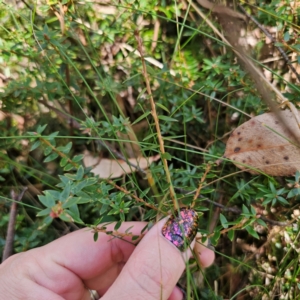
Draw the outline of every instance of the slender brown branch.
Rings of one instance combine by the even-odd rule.
[[[117,238],[134,245],[137,245],[144,236],[146,234],[142,233],[138,236],[130,232],[126,233],[127,232],[123,233],[116,231],[108,231],[105,226],[107,225],[102,225],[101,227],[97,227],[93,228],[94,232],[94,233],[99,232],[104,233],[108,235],[112,236],[112,238]],[[135,242],[131,242],[125,239],[125,237],[136,237],[134,236],[138,237],[133,241]]]
[[[201,179],[198,187],[195,194],[193,199],[193,203],[191,205],[192,209],[194,207],[196,199],[199,197],[201,190],[203,186],[203,183],[206,178],[207,175],[211,168],[211,166],[209,163],[206,168],[205,172]]]
[[[231,212],[238,215],[242,214],[242,210],[238,208],[234,207],[227,207],[219,203],[213,201],[201,195],[200,194],[197,198],[203,200],[201,201],[206,202],[215,206],[225,211]],[[282,222],[269,219],[263,216],[259,215],[257,218],[262,220],[272,225],[283,226],[287,226],[291,223],[287,222]],[[181,188],[176,188],[175,186],[175,190],[182,194],[191,194],[191,192],[189,191],[187,191]]]
[[[9,221],[7,229],[6,241],[5,246],[3,251],[2,262],[3,262],[9,257],[13,254],[14,237],[15,233],[15,225],[17,213],[17,203],[21,201],[24,195],[28,188],[24,187],[19,195],[17,195],[13,189],[11,192],[11,197],[14,201],[12,203],[10,208],[10,212]]]
[[[125,194],[130,196],[136,200],[138,202],[142,203],[146,206],[157,211],[160,210],[155,206],[153,205],[148,203],[144,200],[131,193],[127,190],[122,187],[121,187],[116,184],[111,180],[106,180],[109,184],[113,186],[117,189],[121,191]]]
[[[138,43],[138,51],[140,52],[142,65],[142,71],[146,86],[147,92],[148,93],[152,111],[151,112],[155,123],[161,154],[161,158],[163,163],[167,181],[169,185],[170,195],[171,198],[173,202],[174,209],[178,210],[178,204],[176,200],[175,195],[174,189],[172,183],[170,174],[167,161],[163,154],[165,154],[164,143],[161,132],[160,127],[158,116],[156,111],[156,107],[152,94],[149,78],[144,57],[142,41],[140,36],[139,35],[138,31],[135,31],[135,37]]]

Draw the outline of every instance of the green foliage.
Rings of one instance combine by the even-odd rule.
[[[10,194],[13,189],[19,192],[26,185],[29,189],[19,205],[14,250],[19,252],[48,243],[72,228],[88,226],[94,230],[98,224],[114,222],[116,232],[124,221],[140,220],[149,222],[149,226],[174,209],[167,177],[169,173],[179,204],[185,206],[193,205],[201,217],[199,229],[204,241],[209,239],[216,248],[217,258],[215,265],[205,272],[201,289],[192,277],[188,279],[196,299],[233,299],[239,293],[250,295],[252,290],[262,299],[268,288],[263,286],[264,274],[272,271],[272,283],[284,282],[279,288],[291,298],[298,292],[299,267],[293,267],[298,258],[299,215],[296,209],[300,198],[299,172],[293,177],[282,179],[238,173],[231,163],[224,161],[220,164],[228,134],[251,115],[261,114],[266,108],[247,74],[237,62],[234,54],[216,35],[203,19],[195,18],[196,11],[182,3],[147,1],[123,1],[98,9],[95,2],[46,1],[37,7],[35,1],[22,2],[18,8],[0,2],[0,14],[2,21],[0,29],[1,73],[4,79],[0,87],[0,252],[5,244],[10,204],[13,200]],[[270,1],[244,7],[265,26],[277,26],[280,45],[295,53],[299,62],[299,39],[294,17],[299,8],[291,11],[291,2]],[[130,165],[132,171],[117,179],[101,178],[85,165],[86,151],[94,152],[96,157],[117,161],[121,169],[129,158],[160,155],[161,159],[150,164],[147,171],[140,168],[138,161]],[[272,70],[272,75],[289,100],[295,103],[299,97],[299,89],[292,81],[288,83],[284,80],[284,68],[269,64],[260,66]],[[162,153],[145,80],[149,81],[165,149]],[[290,222],[281,232],[273,233],[272,221]],[[136,35],[142,40],[147,74],[144,73]],[[266,44],[262,39],[253,49],[253,55],[263,55]],[[254,245],[257,249],[263,249],[264,254],[249,253],[240,244]],[[239,291],[231,278],[243,277]],[[220,289],[217,296],[213,287],[215,280],[219,282]],[[212,22],[216,22],[210,11],[202,10]],[[165,169],[162,159],[166,159],[170,170]],[[197,188],[201,195],[194,200]],[[98,238],[99,232],[94,232],[94,241]],[[249,24],[249,33],[255,25]],[[139,237],[132,236],[133,241]]]

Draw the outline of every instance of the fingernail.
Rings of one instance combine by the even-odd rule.
[[[198,226],[198,216],[196,212],[192,209],[186,208],[181,208],[179,212],[181,213],[179,215],[177,210],[175,213],[176,214],[171,216],[162,229],[163,236],[176,246],[181,252],[187,249],[187,248],[194,239],[196,235]]]

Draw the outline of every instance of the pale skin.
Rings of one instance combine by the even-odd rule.
[[[113,239],[104,233],[99,233],[98,242],[94,242],[91,230],[83,229],[67,235],[45,246],[12,256],[0,265],[0,300],[8,299],[13,300],[64,300],[90,300],[90,294],[88,289],[97,290],[102,300],[117,299],[136,300],[144,299],[181,300],[183,296],[176,284],[186,265],[184,260],[191,256],[191,251],[181,252],[172,244],[162,236],[161,231],[166,219],[157,223],[143,238],[137,246],[120,239]],[[203,245],[199,254],[200,262],[203,268],[207,267],[214,262],[214,252]],[[130,227],[134,226],[129,231],[138,236],[145,226],[146,222],[124,222],[118,231],[123,232]],[[113,230],[113,224],[108,226],[107,230]],[[131,237],[126,237],[127,241],[131,241]]]

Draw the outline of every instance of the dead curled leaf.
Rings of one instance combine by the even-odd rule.
[[[225,158],[231,159],[238,168],[243,169],[253,174],[259,174],[258,170],[272,176],[289,176],[294,175],[297,170],[300,170],[300,130],[293,114],[290,110],[285,110],[277,113],[266,113],[255,117],[244,123],[234,130],[227,142],[226,149],[224,155]]]
[[[85,167],[92,167],[94,168],[90,171],[101,178],[116,178],[120,177],[125,174],[129,174],[136,171],[136,169],[128,164],[124,160],[111,159],[96,157],[89,152],[90,151],[85,151],[83,161]],[[157,155],[156,156],[146,157],[133,158],[129,158],[128,161],[134,165],[138,166],[142,169],[147,169],[153,162],[158,160],[161,156]]]

